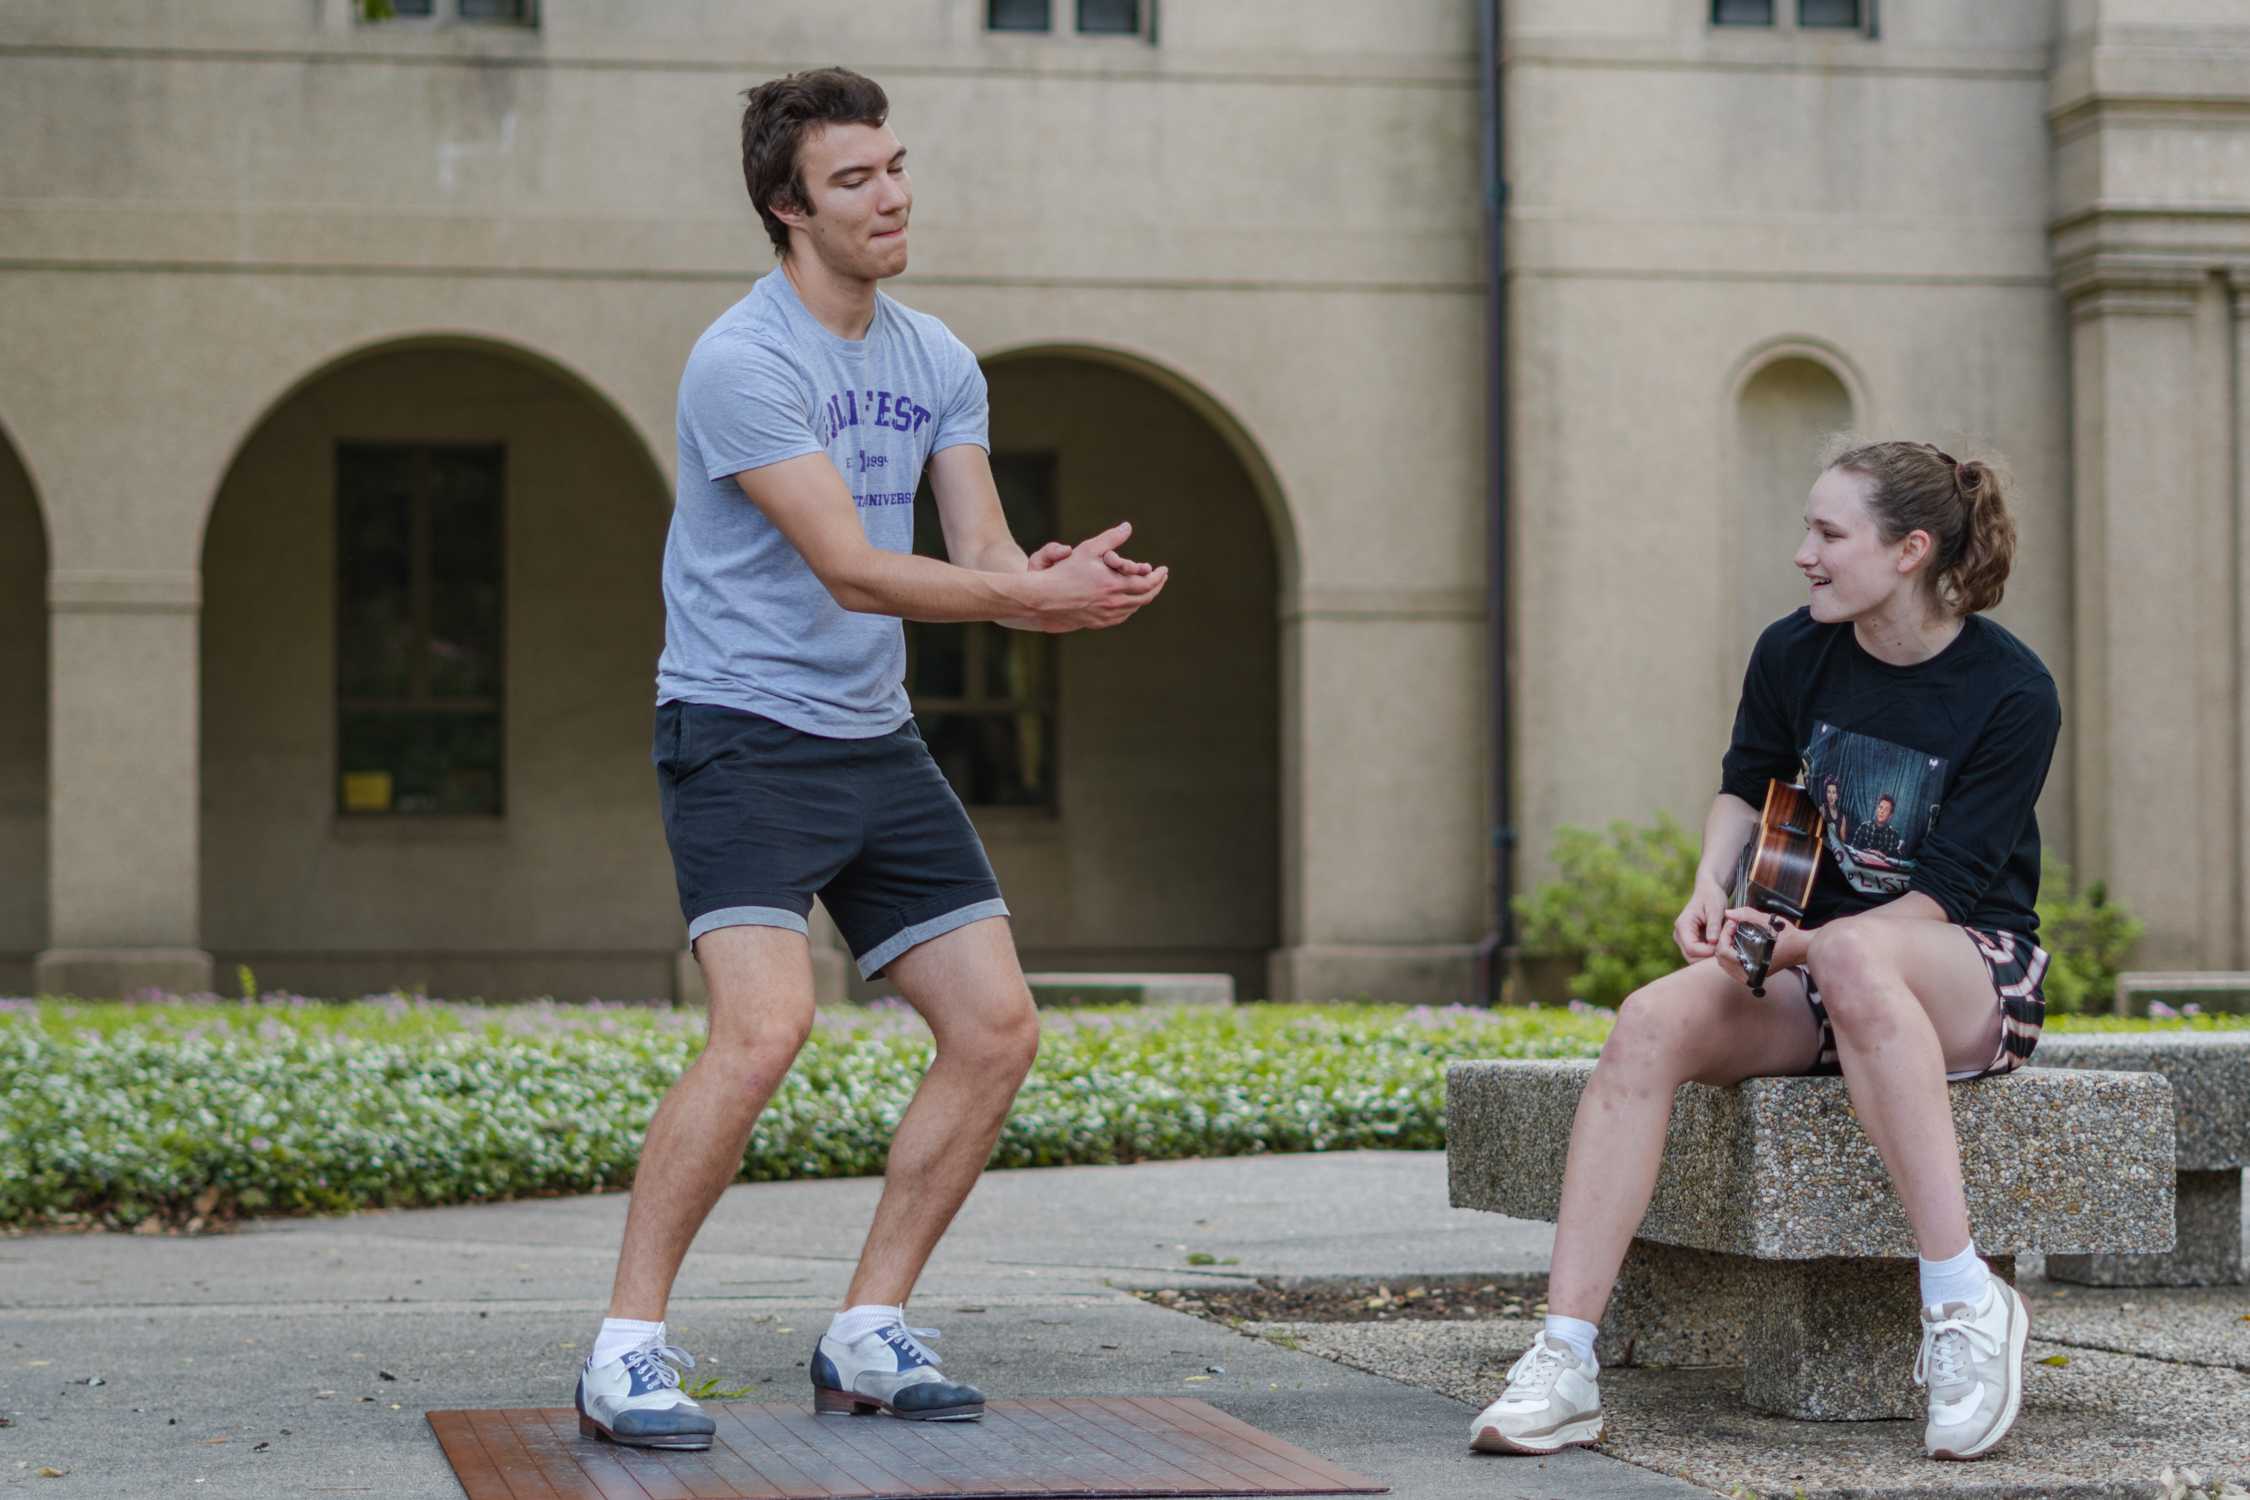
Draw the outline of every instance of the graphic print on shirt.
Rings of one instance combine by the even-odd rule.
[[[1947,760],[1817,720],[1801,761],[1802,784],[1811,791],[1825,818],[1824,844],[1837,869],[1854,890],[1866,896],[1892,898],[1908,890],[1922,845],[1935,825],[1947,768]]]
[[[929,407],[904,394],[872,389],[861,391],[845,390],[831,393],[815,416],[815,438],[829,449],[832,460],[854,490],[855,503],[862,509],[913,505],[915,490],[880,487],[883,479],[906,472],[905,456],[894,452],[872,451],[853,442],[839,444],[838,440],[857,429],[881,429],[856,441],[877,441],[893,431],[915,437],[934,419]],[[924,457],[919,439],[913,443],[916,458]]]

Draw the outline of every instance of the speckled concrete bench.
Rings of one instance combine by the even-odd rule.
[[[1913,1417],[1923,1409],[1910,1375],[1919,1341],[1913,1237],[1877,1154],[1853,1117],[1841,1078],[1756,1079],[1727,1090],[1689,1084],[1679,1089],[1655,1194],[1627,1258],[1596,1346],[1604,1364],[1740,1365],[1748,1404],[1786,1416],[1824,1421]],[[2017,1251],[2108,1253],[2169,1250],[2173,1238],[2175,1146],[2171,1087],[2160,1074],[2029,1070],[1950,1090],[1975,1238],[1998,1272],[2011,1279]],[[1451,1064],[1447,1077],[1448,1147],[1452,1203],[1526,1219],[1554,1220],[1573,1116],[1591,1061],[1494,1061]]]
[[[2250,1162],[2250,1033],[2046,1034],[2034,1052],[2033,1067],[2161,1072],[2172,1083],[2177,1138],[2176,1247],[2166,1254],[2049,1254],[2046,1267],[2049,1278],[2099,1286],[2186,1286],[2238,1284],[2245,1280],[2242,1234],[2243,1170]]]

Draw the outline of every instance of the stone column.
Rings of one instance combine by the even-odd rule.
[[[2081,878],[2102,878],[2149,926],[2135,961],[2145,967],[2227,967],[2236,957],[2238,690],[2234,669],[2236,615],[2232,525],[2232,443],[2228,425],[2215,420],[2218,398],[2178,399],[2183,371],[2213,377],[2227,341],[2225,304],[2207,278],[2086,285],[2072,301],[2077,677],[2065,692],[2077,743],[2076,846],[2071,855]]]
[[[185,993],[212,988],[212,960],[200,944],[199,843],[199,578],[189,571],[58,571],[50,575],[50,947],[35,959],[34,984],[41,993],[116,997],[152,987]]]
[[[1483,595],[1477,590],[1304,587],[1282,600],[1283,744],[1283,945],[1268,966],[1272,999],[1309,1001],[1358,997],[1420,1003],[1468,1001],[1488,891],[1485,768]]]
[[[2250,662],[2250,270],[2238,271],[2233,280],[2233,454],[2234,664],[2237,676],[2234,688],[2235,723],[2236,855],[2234,924],[2236,932],[2234,967],[2250,966],[2250,837],[2240,837],[2243,814],[2250,811],[2250,692],[2244,689],[2239,675]]]

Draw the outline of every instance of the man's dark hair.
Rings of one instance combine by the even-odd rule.
[[[813,210],[800,173],[799,152],[806,137],[814,130],[832,124],[884,125],[888,111],[887,95],[878,83],[847,68],[829,67],[783,76],[747,90],[741,129],[743,171],[746,188],[778,255],[787,253],[788,227],[772,212],[775,201],[808,214]]]

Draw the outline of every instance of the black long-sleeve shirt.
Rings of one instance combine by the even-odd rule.
[[[1931,659],[1904,668],[1879,661],[1859,646],[1851,624],[1820,624],[1802,607],[1765,630],[1751,655],[1720,789],[1760,808],[1768,779],[1802,782],[1817,805],[1841,812],[1848,842],[1831,816],[1808,912],[1809,926],[1886,903],[1910,891],[1924,892],[1957,924],[2033,934],[2040,867],[2040,840],[2034,807],[2047,776],[2061,722],[2056,684],[2037,655],[2006,630],[1978,615],[1968,616],[1955,640]]]

